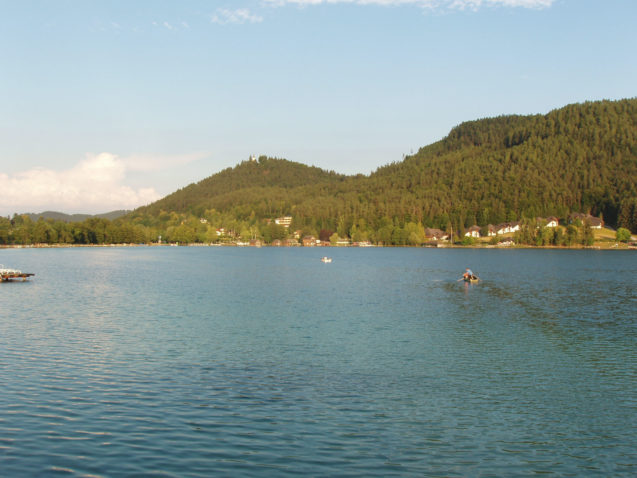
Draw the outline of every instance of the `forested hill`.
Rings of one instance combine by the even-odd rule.
[[[41,218],[46,220],[51,219],[55,221],[61,221],[69,223],[74,222],[81,222],[91,218],[103,218],[111,221],[123,216],[131,212],[130,210],[117,210],[111,212],[93,215],[87,214],[73,214],[71,215],[60,212],[52,211],[45,211],[41,213],[32,213],[28,214],[32,221],[37,221]]]
[[[325,229],[352,236],[352,229],[374,231],[387,226],[416,222],[428,226],[444,228],[452,225],[461,229],[474,224],[483,225],[528,217],[555,215],[562,218],[573,211],[602,215],[607,224],[617,225],[623,203],[626,211],[637,213],[637,99],[604,101],[570,105],[544,115],[499,117],[466,122],[454,128],[447,137],[398,162],[380,168],[371,175],[345,176],[285,160],[261,157],[258,161],[246,161],[178,191],[151,205],[134,211],[128,218],[139,224],[164,229],[188,216],[208,218],[222,228],[224,221],[246,221],[257,225],[260,220],[285,215],[293,216],[294,226],[309,232]]]
[[[422,209],[423,218],[439,218],[448,213],[462,222],[476,224],[495,223],[510,219],[551,215],[563,217],[572,211],[590,212],[594,215],[602,214],[609,224],[616,224],[621,201],[637,197],[637,99],[610,102],[606,101],[571,105],[545,115],[523,116],[509,116],[466,122],[453,129],[444,140],[423,148],[415,155],[397,163],[379,169],[370,179],[369,198],[392,191],[397,192],[387,203],[400,206],[387,212],[392,215],[409,208]]]
[[[136,210],[135,214],[154,215],[167,211],[181,213],[189,213],[202,216],[206,210],[211,208],[223,211],[245,209],[249,215],[252,211],[254,203],[269,202],[281,198],[298,197],[300,201],[304,197],[297,194],[306,186],[336,183],[344,180],[346,176],[291,161],[262,156],[245,161],[232,168],[228,168],[197,183],[189,185],[150,205]],[[287,202],[285,207],[290,207],[292,203]],[[264,209],[261,215],[266,214]]]

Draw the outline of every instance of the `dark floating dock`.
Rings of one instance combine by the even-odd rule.
[[[7,269],[0,265],[0,279],[2,282],[18,280],[26,281],[30,277],[36,274],[30,273],[24,273],[19,270],[13,269]]]

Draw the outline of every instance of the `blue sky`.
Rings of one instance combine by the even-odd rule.
[[[275,156],[349,174],[370,172],[445,136],[452,127],[464,121],[503,114],[544,113],[572,102],[637,96],[637,3],[633,0],[367,0],[83,1],[0,1],[0,191],[0,215],[58,209],[70,213],[94,213],[143,205],[248,158],[251,154]]]

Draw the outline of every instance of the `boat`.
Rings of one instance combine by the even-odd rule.
[[[332,261],[332,259],[326,256],[325,256],[321,258],[321,261],[325,263],[331,263]]]
[[[474,275],[473,275],[470,277],[465,277],[463,278],[464,282],[475,283],[479,282],[480,278]]]

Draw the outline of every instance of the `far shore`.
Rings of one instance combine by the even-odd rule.
[[[355,245],[344,245],[334,246],[330,244],[311,246],[277,246],[266,244],[256,246],[231,243],[191,243],[187,244],[167,243],[121,243],[119,244],[40,244],[18,245],[0,245],[0,249],[38,249],[61,248],[105,248],[128,247],[215,247],[266,248],[297,248],[301,247],[311,249],[363,248]],[[564,246],[549,245],[545,246],[522,245],[508,245],[504,246],[487,244],[464,245],[460,244],[436,243],[438,244],[425,244],[417,246],[410,245],[396,246],[375,245],[364,247],[399,248],[409,248],[452,249],[460,250],[467,249],[480,249],[513,250],[519,249],[556,250],[637,250],[637,244],[631,243],[600,243],[589,246],[580,245]]]

